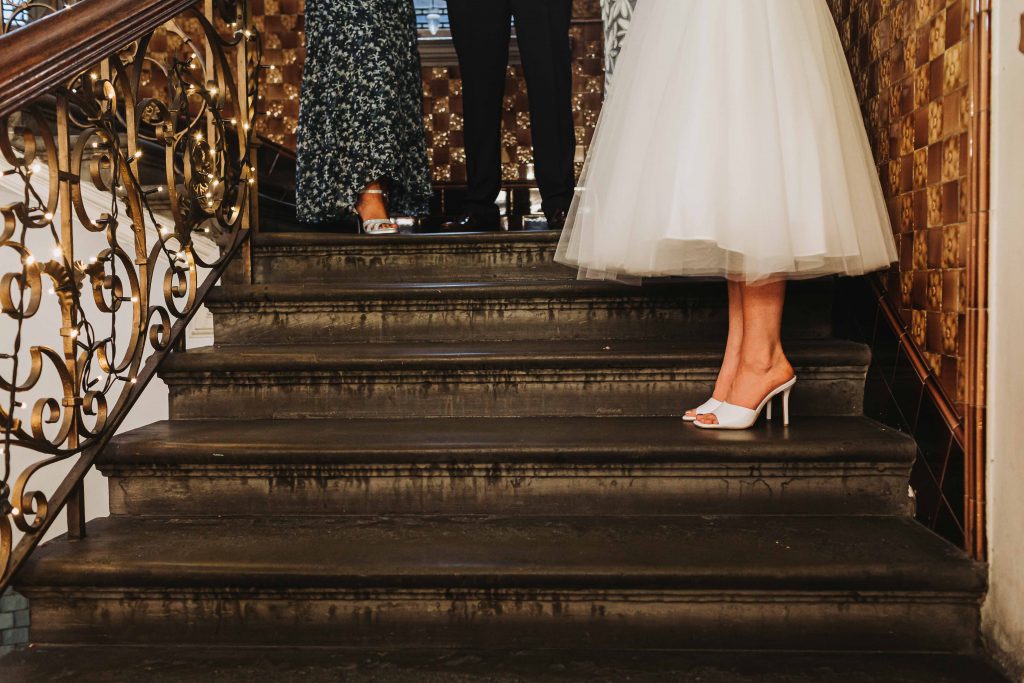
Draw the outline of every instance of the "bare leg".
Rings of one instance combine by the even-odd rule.
[[[716,383],[712,396],[715,400],[722,401],[726,400],[739,366],[743,335],[743,287],[741,283],[729,281],[728,286],[729,312],[728,335],[723,362]],[[686,414],[691,417],[696,417],[696,410],[689,410]]]
[[[369,190],[383,190],[381,181],[375,181],[368,184],[359,198],[356,209],[363,221],[378,219],[390,219],[387,202],[385,196],[381,194],[366,192]]]
[[[781,322],[785,296],[786,283],[782,281],[761,285],[741,285],[743,294],[743,335],[738,369],[726,399],[728,403],[748,408],[755,409],[770,391],[793,377],[794,371],[783,351],[781,340]],[[705,415],[698,418],[702,423],[713,424],[718,420],[714,415]]]

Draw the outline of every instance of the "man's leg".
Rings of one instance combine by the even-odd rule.
[[[572,0],[511,0],[516,29],[529,95],[536,178],[542,195],[544,212],[550,219],[567,210],[572,200],[575,185],[574,162],[576,141],[572,109],[572,74],[569,32],[572,15]]]
[[[495,201],[501,188],[501,166],[500,143],[502,111],[511,28],[511,15],[507,0],[449,0],[448,9],[454,43],[459,59],[463,85],[464,132],[468,177],[467,210],[485,216],[497,215]]]

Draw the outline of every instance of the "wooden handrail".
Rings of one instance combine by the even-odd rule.
[[[6,115],[64,82],[130,42],[146,35],[187,8],[195,4],[197,0],[83,0],[78,3],[35,21],[24,27],[0,37],[0,116]]]

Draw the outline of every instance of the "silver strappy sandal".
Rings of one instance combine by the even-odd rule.
[[[389,235],[399,233],[400,229],[398,224],[392,218],[364,220],[356,214],[359,220],[360,232],[367,235]],[[388,198],[387,192],[380,189],[370,189],[362,191],[362,194],[369,194],[382,195],[386,202]]]

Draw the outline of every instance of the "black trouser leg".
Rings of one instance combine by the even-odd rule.
[[[458,54],[463,85],[464,133],[468,175],[467,210],[491,214],[496,211],[494,203],[501,188],[501,126],[511,28],[511,16],[508,0],[449,0],[448,9],[454,45]]]
[[[544,212],[550,217],[559,211],[568,209],[573,196],[575,182],[574,163],[576,142],[572,108],[572,82],[571,49],[569,34],[572,15],[572,0],[510,0],[529,94],[536,178],[542,195]],[[474,0],[487,5],[492,0]]]

